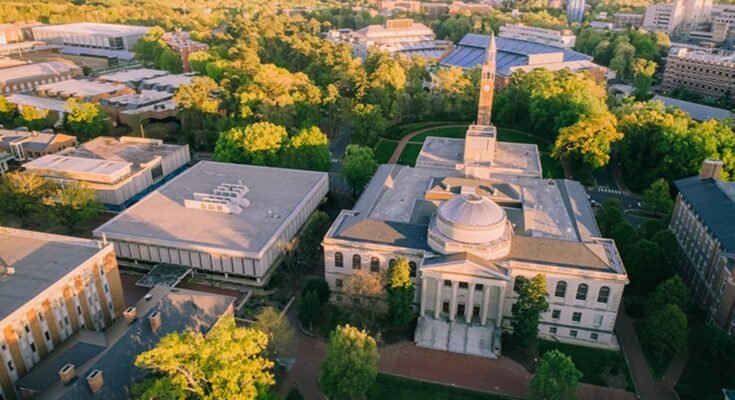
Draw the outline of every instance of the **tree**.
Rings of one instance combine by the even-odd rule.
[[[182,122],[182,128],[190,133],[195,144],[202,145],[208,144],[211,140],[209,136],[214,130],[214,120],[218,113],[221,102],[220,99],[215,96],[215,92],[219,89],[217,83],[208,77],[193,77],[191,85],[181,85],[177,91],[173,98],[179,108]]]
[[[542,274],[538,274],[530,279],[520,275],[516,279],[515,288],[517,289],[518,297],[512,309],[514,319],[512,323],[513,327],[513,337],[518,344],[523,347],[534,347],[537,341],[539,319],[540,315],[549,309],[547,289],[545,276]]]
[[[215,160],[224,162],[273,166],[278,166],[280,152],[284,143],[288,140],[288,135],[284,127],[267,122],[260,122],[249,125],[245,128],[235,127],[221,134],[216,145],[214,155]]]
[[[650,97],[650,90],[653,80],[653,76],[657,70],[657,65],[654,61],[650,61],[642,58],[637,58],[633,64],[634,84],[634,91],[633,93],[638,100],[648,100]]]
[[[663,360],[671,357],[681,349],[686,343],[688,332],[688,325],[687,318],[683,311],[676,305],[672,304],[668,304],[652,313],[648,318],[643,329],[641,337],[644,347],[648,347],[659,360]]]
[[[646,210],[657,213],[666,215],[672,212],[674,203],[673,199],[671,197],[669,185],[667,181],[663,178],[659,178],[651,184],[649,188],[644,191],[643,196],[643,206]]]
[[[608,237],[614,240],[621,253],[626,254],[630,247],[641,242],[638,241],[638,232],[632,225],[622,219]]]
[[[299,306],[298,317],[302,323],[307,322],[309,323],[310,328],[312,328],[313,323],[318,317],[320,315],[323,303],[319,301],[319,297],[316,291],[308,291],[303,295]]]
[[[103,209],[102,203],[97,200],[96,192],[85,183],[75,182],[70,182],[63,184],[58,184],[49,194],[44,201],[49,207],[50,216],[56,222],[64,226],[71,233],[76,226],[85,223],[97,217]]]
[[[605,201],[596,213],[596,219],[601,232],[605,237],[610,237],[612,233],[618,226],[618,225],[624,221],[624,215],[622,203],[617,198],[610,198]]]
[[[85,141],[104,134],[107,130],[107,125],[105,121],[107,117],[103,111],[95,103],[81,102],[74,98],[71,98],[66,101],[65,106],[68,111],[64,121],[64,125],[65,129],[74,134],[81,141]]]
[[[21,227],[27,227],[34,218],[40,215],[47,210],[43,207],[43,200],[53,188],[51,182],[42,177],[22,172],[9,172],[0,178],[0,211],[8,218],[16,218],[19,220]]]
[[[48,118],[49,110],[40,109],[30,106],[23,106],[15,122],[15,125],[28,127],[27,128],[32,131],[37,131],[50,128],[52,125]]]
[[[649,315],[654,313],[659,310],[663,309],[666,305],[671,304],[678,306],[680,310],[686,313],[692,308],[692,300],[691,295],[681,279],[677,274],[657,286],[655,290],[648,298],[646,304],[646,310]]]
[[[161,27],[156,26],[149,29],[145,35],[137,41],[133,49],[137,59],[147,64],[151,64],[160,69],[177,74],[183,72],[183,67],[181,58],[177,53],[173,51],[163,39],[165,32]]]
[[[268,345],[265,351],[265,355],[271,360],[275,360],[278,358],[289,355],[293,352],[294,348],[295,333],[288,320],[279,311],[272,307],[263,307],[256,317],[253,328],[261,332],[265,333],[268,338]]]
[[[183,65],[181,57],[174,51],[166,46],[161,51],[157,58],[155,64],[157,68],[167,71],[174,74],[179,74],[183,72]]]
[[[348,298],[348,303],[352,310],[353,317],[364,328],[371,326],[375,320],[377,315],[384,310],[380,303],[385,293],[385,280],[383,275],[379,273],[374,273],[364,269],[354,270],[343,282],[343,292]]]
[[[320,367],[319,380],[319,385],[322,390],[329,398],[336,399],[346,398],[351,399],[363,396],[375,382],[377,375],[378,349],[375,341],[366,331],[348,325],[337,327],[332,333],[328,344],[326,358]]]
[[[400,257],[395,260],[392,266],[389,267],[387,279],[387,289],[390,320],[394,326],[399,327],[405,326],[410,321],[413,316],[413,311],[412,307],[415,289],[410,278],[410,267],[409,260],[404,257]]]
[[[327,281],[321,278],[313,277],[308,277],[304,282],[301,291],[303,297],[309,292],[315,292],[320,303],[320,305],[325,304],[329,299],[331,295],[331,291],[327,282]]]
[[[346,150],[346,154],[342,171],[342,176],[352,190],[354,195],[361,193],[377,169],[378,165],[374,157],[373,151],[368,147],[353,145],[349,145]]]
[[[194,397],[200,399],[255,399],[262,391],[275,383],[274,377],[270,370],[274,364],[262,356],[268,345],[268,338],[265,333],[252,329],[236,327],[234,318],[225,316],[218,321],[206,336],[198,331],[188,329],[184,332],[175,332],[164,336],[156,347],[137,356],[135,362],[136,367],[150,370],[158,375],[154,384],[149,384],[140,397],[145,399],[172,398],[171,393],[185,394],[186,398]]]
[[[659,247],[656,243],[642,238],[629,246],[631,247],[622,249],[623,258],[630,280],[630,288],[640,293],[647,293],[671,275],[671,270],[662,255]]]
[[[359,145],[370,146],[375,145],[380,135],[384,133],[388,124],[386,120],[383,116],[380,107],[376,105],[358,103],[353,108],[351,117],[352,123],[352,142]]]
[[[302,129],[290,139],[283,158],[280,163],[284,167],[309,170],[322,171],[328,171],[331,165],[331,155],[329,149],[329,142],[327,136],[316,126]]]
[[[565,400],[577,398],[576,393],[578,384],[583,375],[576,367],[574,363],[570,357],[557,350],[550,350],[543,355],[539,364],[538,368],[529,385],[529,390],[532,398],[542,400]]]
[[[15,108],[13,104],[7,101],[7,98],[3,96],[0,96],[0,124],[9,129],[9,125],[12,124],[14,117],[15,119],[16,113]]]
[[[608,163],[610,157],[611,145],[622,138],[622,134],[616,130],[616,119],[612,114],[607,113],[601,116],[591,118],[584,116],[576,123],[560,130],[552,151],[552,156],[559,158],[571,156],[577,157],[584,164],[593,169],[600,168]]]

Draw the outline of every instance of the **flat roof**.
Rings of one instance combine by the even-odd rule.
[[[201,161],[94,231],[95,236],[105,235],[109,239],[136,241],[181,247],[215,249],[229,251],[238,255],[260,253],[274,236],[287,222],[292,214],[297,213],[310,198],[313,192],[328,181],[327,173],[215,162]],[[237,184],[239,181],[250,189],[245,197],[251,205],[243,208],[241,214],[233,214],[184,207],[185,200],[194,200],[194,193],[210,193],[221,184]]]
[[[194,75],[190,74],[179,74],[177,75],[167,75],[145,80],[141,83],[144,85],[152,85],[177,88],[182,85],[191,85]]]
[[[65,101],[51,98],[16,93],[11,95],[6,98],[10,103],[18,105],[30,106],[41,109],[59,112],[65,112],[69,111]]]
[[[735,115],[730,110],[713,107],[659,95],[655,95],[652,100],[663,102],[666,107],[676,107],[689,114],[695,121],[705,121],[713,119],[721,120],[731,118]]]
[[[111,179],[105,179],[103,178],[121,177],[131,172],[132,164],[128,162],[103,160],[78,157],[73,157],[53,154],[40,157],[23,165],[28,171],[42,170],[46,174],[50,173],[65,174],[87,181],[100,182],[111,182]]]
[[[14,268],[15,274],[0,274],[0,320],[4,319],[47,289],[101,251],[101,245],[96,241],[57,235],[45,234],[31,231],[0,227],[0,266]]]
[[[137,82],[170,74],[169,72],[155,69],[139,68],[135,69],[125,70],[107,74],[101,75],[97,77],[98,80],[118,83]]]
[[[0,129],[0,146],[8,149],[11,143],[21,141],[24,148],[41,150],[45,149],[50,145],[54,143],[71,141],[75,140],[75,137],[69,135],[57,133],[36,132],[9,130]]]
[[[83,22],[81,23],[64,24],[56,25],[51,25],[32,27],[32,31],[49,32],[70,32],[78,34],[109,36],[144,34],[150,29],[150,27],[115,24],[97,23]]]
[[[77,96],[81,97],[94,96],[101,94],[112,93],[122,89],[125,89],[127,86],[84,79],[72,79],[43,85],[36,87],[36,91],[41,91],[54,92],[61,96]]]
[[[29,64],[1,69],[3,70],[0,74],[0,84],[8,85],[16,81],[51,76],[55,76],[74,71],[82,71],[79,67],[70,62],[58,61],[48,61],[37,63]]]

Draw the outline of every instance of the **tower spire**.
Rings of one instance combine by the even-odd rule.
[[[494,33],[491,33],[489,44],[486,53],[484,62],[482,66],[481,85],[479,100],[477,120],[477,125],[486,126],[491,126],[492,105],[493,101],[495,77],[497,48]]]

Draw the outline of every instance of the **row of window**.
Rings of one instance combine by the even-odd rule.
[[[583,283],[578,285],[575,299],[577,300],[586,301],[588,293],[589,287],[587,284]],[[606,304],[609,300],[610,292],[610,287],[604,286],[599,289],[597,297],[597,302]],[[564,281],[560,281],[556,284],[554,296],[560,298],[566,298],[567,283]],[[519,279],[516,278],[513,289],[515,292],[519,292]]]
[[[569,337],[576,338],[580,337],[579,336],[579,332],[576,330],[572,329],[570,330],[569,331]],[[590,333],[590,335],[589,339],[593,341],[597,341],[599,338],[599,334],[595,333]],[[558,335],[558,331],[557,327],[549,327],[549,333],[553,335]]]
[[[334,256],[334,266],[337,268],[344,268],[344,255],[340,252],[336,252]],[[352,258],[352,269],[357,270],[362,269],[362,257],[358,254],[354,254]],[[380,260],[376,257],[371,257],[370,262],[370,271],[376,273],[380,272]],[[409,263],[410,273],[410,277],[417,277],[417,264],[411,260]],[[389,261],[389,267],[392,267],[396,261],[395,257]]]

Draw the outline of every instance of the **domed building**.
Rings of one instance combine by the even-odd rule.
[[[341,211],[323,241],[326,278],[333,292],[332,300],[336,302],[355,302],[343,290],[359,274],[385,274],[398,258],[409,260],[412,281],[416,289],[415,304],[418,320],[414,339],[418,346],[495,358],[502,354],[501,333],[509,328],[517,295],[514,287],[519,276],[530,278],[542,274],[546,279],[550,309],[540,317],[539,336],[568,343],[610,349],[620,348],[613,330],[627,275],[614,241],[602,238],[584,188],[578,182],[561,179],[543,179],[538,150],[534,144],[496,142],[496,128],[490,122],[494,82],[494,43],[491,39],[483,68],[477,122],[469,127],[465,139],[427,137],[414,167],[387,164],[380,166],[353,209]]]

